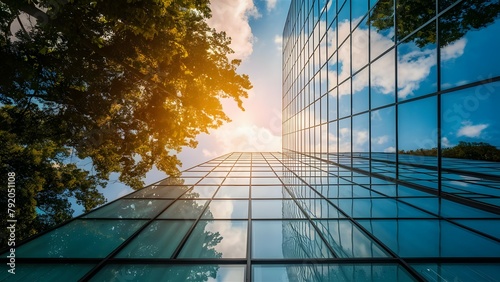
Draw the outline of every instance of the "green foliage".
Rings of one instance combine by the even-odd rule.
[[[479,160],[496,162],[500,162],[500,150],[496,148],[496,147],[484,142],[468,142],[460,141],[458,145],[451,147],[447,148],[443,148],[441,152],[442,157],[452,158],[456,158],[474,160]],[[430,149],[421,149],[404,151],[404,150],[399,151],[400,154],[405,154],[427,156],[437,156],[438,148],[434,148]]]
[[[62,1],[47,0],[1,0],[0,5],[0,56],[3,60],[0,72],[1,133],[2,147],[0,151],[3,175],[9,171],[16,172],[23,196],[19,191],[19,206],[25,207],[29,235],[39,230],[38,223],[56,223],[68,218],[72,214],[67,198],[73,195],[88,211],[104,201],[96,187],[104,184],[112,172],[119,172],[119,180],[135,188],[143,186],[142,178],[154,166],[170,175],[177,175],[180,163],[175,154],[185,146],[195,147],[197,134],[216,128],[229,120],[223,111],[220,99],[231,98],[242,108],[242,102],[251,86],[248,77],[237,73],[238,60],[229,61],[227,55],[231,53],[230,40],[223,32],[218,32],[208,26],[205,20],[210,17],[209,0]],[[13,36],[10,27],[22,11],[38,19],[33,28],[23,27]],[[92,168],[88,171],[71,164],[71,159],[90,160]]]
[[[463,1],[447,12],[440,19],[440,46],[446,46],[463,37],[469,30],[480,29],[494,22],[500,13],[500,3],[497,1],[470,0]],[[398,0],[396,7],[397,24],[396,29],[397,37],[401,40],[415,31],[424,24],[433,18],[436,14],[436,9],[434,1],[424,0]],[[394,9],[392,0],[381,0],[377,4],[371,14],[370,23],[376,30],[385,30],[394,28]],[[436,28],[423,28],[415,33],[412,39],[419,47],[436,43]],[[457,1],[452,0],[439,1],[441,7],[447,7]]]

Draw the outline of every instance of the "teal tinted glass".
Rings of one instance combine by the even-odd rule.
[[[335,252],[336,255],[343,258],[348,257],[385,257],[389,256],[383,249],[350,221],[348,220],[315,220],[314,223]]]
[[[401,257],[496,257],[500,252],[500,243],[492,240],[443,220],[408,220],[400,219],[398,220],[359,220],[358,222],[365,228]]]
[[[18,257],[35,258],[41,257],[52,258],[102,258],[106,256],[123,242],[147,221],[141,220],[74,220],[67,224],[41,236],[17,248],[16,253]]]
[[[298,210],[298,207],[293,200],[252,200],[252,218],[258,219],[259,218],[275,218],[279,219],[284,218],[305,218],[304,214]]]
[[[175,250],[194,222],[195,221],[181,220],[156,220],[139,233],[140,234],[125,246],[116,257],[123,258],[170,258]]]
[[[342,218],[344,217],[332,204],[325,200],[321,199],[299,199],[298,201],[300,206],[313,218]]]
[[[397,281],[418,281],[410,275],[407,271],[397,264],[320,264],[306,265],[308,264],[296,265],[293,264],[289,265],[254,265],[252,269],[253,273],[253,281],[281,281],[285,282],[300,281],[312,281],[317,282],[322,281],[374,281],[378,282]]]
[[[252,220],[252,257],[255,258],[311,258],[328,258],[333,256],[315,230],[311,223],[307,220],[266,220],[266,221]]]
[[[178,197],[188,190],[191,186],[179,185],[173,184],[177,182],[183,182],[180,180],[172,180],[168,181],[164,181],[164,183],[171,183],[170,186],[165,186],[153,185],[140,190],[126,197],[133,198],[167,198],[174,199]]]
[[[194,188],[187,193],[181,196],[183,197],[180,198],[211,198],[214,194],[218,187],[219,186],[195,186]]]
[[[247,221],[225,220],[200,220],[195,227],[181,251],[178,257],[182,258],[246,258]]]
[[[201,214],[207,201],[208,200],[178,200],[171,205],[168,209],[161,214],[158,218],[171,219],[197,219]]]
[[[21,282],[30,281],[41,281],[42,276],[44,281],[77,281],[95,266],[91,264],[48,264],[24,264],[16,263],[15,274],[12,274],[6,271],[2,271],[0,275],[0,281],[17,281]]]
[[[248,200],[212,200],[201,218],[208,219],[248,219]]]
[[[162,211],[165,207],[173,201],[169,200],[150,200],[128,199],[120,199],[110,204],[96,210],[83,217],[88,218],[152,218]]]
[[[379,198],[377,199],[346,199],[332,200],[337,203],[340,209],[341,209],[350,216],[356,218],[394,218],[396,217],[401,218],[408,217],[406,218],[425,217],[434,217],[431,215],[394,199]]]
[[[498,280],[500,269],[500,263],[485,263],[481,264],[467,263],[446,263],[440,264],[428,263],[426,264],[411,264],[412,267],[424,278],[428,281],[494,281]]]
[[[248,198],[249,196],[249,187],[247,186],[221,186],[215,196],[215,198]]]
[[[133,282],[152,281],[182,282],[189,281],[208,281],[212,282],[235,281],[244,281],[245,270],[245,266],[237,265],[211,265],[207,264],[185,265],[170,265],[138,264],[137,265],[127,264],[123,265],[111,264],[106,266],[95,275],[90,281],[129,281]]]
[[[283,190],[283,186],[252,186],[251,189],[251,194],[252,198],[285,198],[289,197],[289,196],[288,192],[284,189]]]

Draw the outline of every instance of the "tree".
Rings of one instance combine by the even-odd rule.
[[[461,2],[441,16],[439,21],[440,41],[440,47],[443,47],[460,39],[470,30],[479,29],[483,28],[493,23],[500,13],[500,3],[497,1],[473,0],[467,0]],[[398,0],[396,6],[396,13],[397,17],[396,30],[397,36],[400,40],[409,35],[436,15],[435,1],[423,0]],[[394,8],[392,0],[381,0],[376,5],[370,16],[370,24],[378,31],[394,28]],[[436,43],[436,28],[423,28],[414,34],[412,40],[416,43],[418,47],[423,47],[428,44],[432,44]],[[443,10],[455,2],[454,0],[439,0],[440,10]]]
[[[143,176],[154,166],[170,175],[177,175],[179,162],[175,154],[185,146],[196,147],[196,135],[229,121],[222,108],[221,98],[232,98],[243,111],[242,102],[251,86],[248,76],[236,73],[240,60],[228,60],[230,39],[223,33],[210,28],[206,22],[211,13],[208,0],[143,0],[121,1],[88,0],[84,1],[61,0],[1,0],[0,5],[0,56],[3,60],[0,72],[0,94],[1,112],[0,139],[7,144],[0,149],[2,176],[11,171],[16,171],[18,186],[23,195],[18,195],[18,211],[27,225],[32,226],[30,234],[42,229],[37,227],[45,214],[48,223],[58,223],[72,214],[67,198],[74,195],[87,211],[104,202],[96,187],[105,185],[111,172],[119,172],[119,180],[135,188],[141,188]],[[13,35],[10,27],[21,22],[20,15],[31,15],[33,25],[20,24],[21,28]],[[91,170],[75,166],[73,159],[90,160]]]

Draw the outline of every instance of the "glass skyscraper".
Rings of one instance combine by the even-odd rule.
[[[179,178],[169,178],[132,193],[26,241],[16,247],[16,275],[2,271],[0,281],[392,281],[500,281],[500,116],[497,109],[500,104],[500,3],[496,1],[401,0],[381,1],[342,0],[330,1],[292,0],[283,35],[283,152],[230,153],[184,171]],[[6,252],[1,255],[4,265],[9,262]]]

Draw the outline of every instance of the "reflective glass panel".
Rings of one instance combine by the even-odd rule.
[[[370,77],[371,108],[375,108],[395,103],[395,78],[396,80],[395,69],[396,65],[395,58],[395,53],[394,49],[393,49],[371,64]]]
[[[248,198],[249,196],[249,187],[247,186],[221,186],[215,196],[215,198]]]
[[[245,266],[235,265],[213,265],[207,264],[185,265],[166,265],[144,264],[111,264],[106,266],[95,275],[90,281],[131,281],[135,282],[150,281],[161,281],[174,282],[197,281],[220,282],[239,281],[244,281]]]
[[[433,166],[437,165],[437,101],[436,96],[424,99],[415,101],[409,103],[401,104],[398,110],[398,134],[399,142],[398,155],[400,163],[411,164],[416,164]]]
[[[155,216],[164,209],[173,201],[169,200],[151,200],[121,199],[112,203],[101,208],[95,210],[88,214],[83,217],[85,218],[151,218]]]
[[[170,258],[180,242],[184,237],[194,221],[190,220],[172,220],[164,221],[156,220],[149,225],[135,238],[125,246],[116,257],[125,258]]]
[[[212,200],[201,218],[212,219],[244,219],[248,218],[248,200]]]
[[[422,275],[422,277],[428,281],[494,281],[498,279],[500,264],[488,263],[481,264],[467,263],[457,263],[453,264],[449,263],[437,264],[430,263],[426,264],[410,264],[414,269]]]
[[[500,12],[498,1],[485,0],[483,1],[463,1],[455,6],[440,17],[439,22],[439,37],[441,57],[441,88],[446,89],[481,80],[488,79],[499,75],[500,56],[498,53],[499,39],[497,35],[500,34],[500,22],[498,16]],[[448,4],[453,3],[453,1],[439,1]]]
[[[218,187],[219,186],[195,186],[194,188],[187,193],[182,196],[181,198],[211,198],[214,194]]]
[[[43,281],[77,281],[95,266],[91,264],[78,264],[74,263],[68,264],[43,264],[39,263],[35,264],[23,264],[16,262],[15,274],[8,273],[5,268],[0,274],[0,281],[17,281],[21,282],[32,281],[39,281],[43,277]]]
[[[197,219],[201,214],[207,201],[205,200],[178,200],[170,206],[167,210],[160,214],[158,218],[173,219]]]
[[[182,249],[179,255],[179,258],[246,258],[247,234],[247,221],[223,220],[200,220],[192,232]]]
[[[288,193],[284,188],[283,190],[283,186],[252,186],[251,190],[252,196],[252,198],[284,198],[288,197]]]
[[[341,199],[333,201],[338,203],[340,209],[341,209],[350,216],[356,218],[400,218],[433,217],[433,216],[394,199]]]
[[[332,257],[332,254],[328,251],[328,247],[324,243],[308,220],[266,220],[267,221],[252,220],[252,258],[323,258]]]
[[[304,264],[296,265],[293,264],[289,265],[253,265],[253,277],[254,281],[281,281],[285,282],[302,281],[371,281],[376,282],[399,281],[405,282],[408,281],[419,281],[414,278],[402,267],[396,264]]]
[[[393,0],[379,0],[371,12],[370,17],[370,50],[371,60],[373,60],[390,48],[394,45],[395,36],[394,27],[394,4]]]
[[[298,199],[298,201],[301,206],[306,212],[310,216],[314,218],[340,218],[344,217],[334,206],[327,201],[322,199]]]
[[[400,219],[398,220],[357,220],[360,224],[401,257],[496,257],[500,251],[500,243],[492,240],[443,220],[409,220]]]
[[[352,257],[385,257],[389,256],[382,248],[365,234],[349,220],[315,220],[314,223],[328,242],[335,252],[336,256],[343,258]]]
[[[147,221],[141,220],[118,220],[74,220],[67,224],[41,236],[16,248],[16,255],[21,258],[35,258],[39,257],[46,258],[102,258],[106,256],[123,242]]]
[[[163,186],[154,185],[147,187],[136,192],[126,197],[135,198],[171,198],[175,199],[188,190],[191,186]],[[174,183],[176,181],[170,180],[170,182]]]
[[[279,219],[284,218],[297,218],[297,214],[300,219],[306,217],[299,211],[297,206],[293,200],[252,200],[252,218],[258,219],[259,218],[275,218]]]

